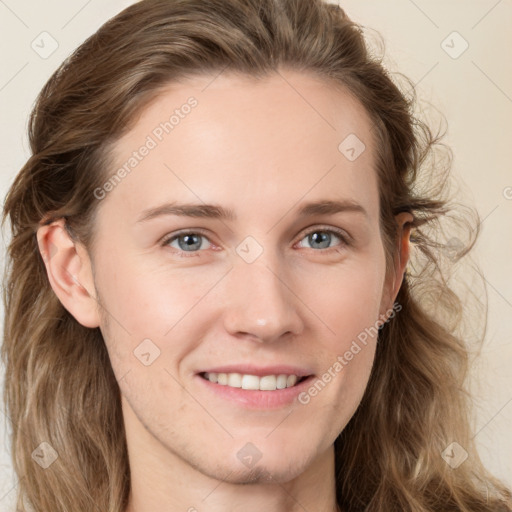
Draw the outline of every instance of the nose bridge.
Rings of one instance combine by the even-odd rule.
[[[250,249],[236,256],[233,263],[233,268],[228,277],[227,290],[228,297],[226,303],[225,317],[226,329],[234,335],[242,333],[250,335],[261,341],[273,341],[288,332],[297,333],[301,331],[301,322],[294,295],[288,288],[286,272],[282,271],[283,265],[271,250],[264,250],[253,260],[245,259],[246,255],[252,253],[253,258],[255,247],[248,241],[248,247],[241,243],[236,250]]]

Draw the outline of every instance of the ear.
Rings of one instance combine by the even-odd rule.
[[[40,226],[37,231],[38,247],[44,261],[50,285],[64,307],[82,326],[93,328],[100,326],[97,300],[92,292],[94,288],[94,283],[90,258],[83,245],[73,240],[67,230],[65,224],[65,219],[60,219],[48,225]]]
[[[403,212],[395,216],[398,234],[394,265],[390,273],[386,279],[385,291],[381,305],[381,317],[387,317],[386,311],[391,311],[403,281],[406,266],[409,260],[410,254],[410,236],[412,225],[414,218],[409,212]]]

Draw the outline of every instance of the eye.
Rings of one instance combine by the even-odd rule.
[[[162,240],[162,247],[171,247],[177,250],[179,255],[184,257],[193,256],[201,250],[208,248],[207,241],[211,244],[207,236],[199,230],[193,231],[185,231],[173,234],[166,237]],[[332,228],[316,227],[305,234],[299,243],[307,239],[310,248],[315,249],[330,249],[336,247],[349,246],[349,237],[345,232]],[[336,238],[340,241],[338,244],[330,245]],[[301,248],[304,245],[300,244]]]
[[[162,242],[162,246],[169,246],[182,252],[193,253],[197,252],[201,249],[207,248],[203,242],[209,239],[204,234],[198,231],[187,231],[179,233],[166,237]],[[174,243],[178,244],[173,246]]]
[[[345,246],[349,245],[346,234],[340,230],[329,228],[318,227],[307,232],[302,240],[306,239],[310,247],[314,249],[329,249],[338,246]],[[342,241],[334,246],[330,245],[333,240],[333,238]]]

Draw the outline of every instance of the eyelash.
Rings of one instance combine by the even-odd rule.
[[[338,250],[340,246],[345,246],[347,247],[351,245],[349,238],[350,238],[344,231],[330,227],[324,226],[320,226],[303,233],[299,241],[299,242],[309,235],[313,233],[319,232],[333,234],[340,239],[341,243],[339,245],[322,249],[317,249],[317,250],[310,248],[316,252],[329,252]],[[160,244],[164,247],[168,247],[170,243],[182,236],[187,235],[200,235],[212,243],[209,239],[207,235],[201,228],[191,230],[186,230],[169,235],[164,238]],[[184,251],[180,249],[171,248],[179,251],[178,253],[180,257],[190,257],[199,256],[202,250],[192,251]]]

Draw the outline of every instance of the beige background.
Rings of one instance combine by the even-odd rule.
[[[479,391],[476,397],[476,438],[483,460],[492,471],[512,487],[512,324],[512,277],[511,273],[512,247],[512,58],[512,0],[485,0],[461,2],[457,0],[348,0],[339,2],[354,20],[381,33],[386,41],[386,63],[394,70],[399,70],[412,79],[421,98],[430,102],[446,116],[449,128],[447,140],[454,148],[454,173],[464,180],[466,197],[477,207],[483,220],[482,231],[476,252],[487,282],[489,299],[489,324],[482,356],[472,369]],[[45,2],[22,0],[0,0],[0,50],[1,54],[0,85],[1,127],[0,192],[3,198],[16,173],[28,156],[26,132],[27,119],[37,93],[64,58],[105,21],[133,1],[49,0]],[[0,415],[0,510],[7,510],[11,505],[16,485],[9,458],[8,433],[2,407]]]

